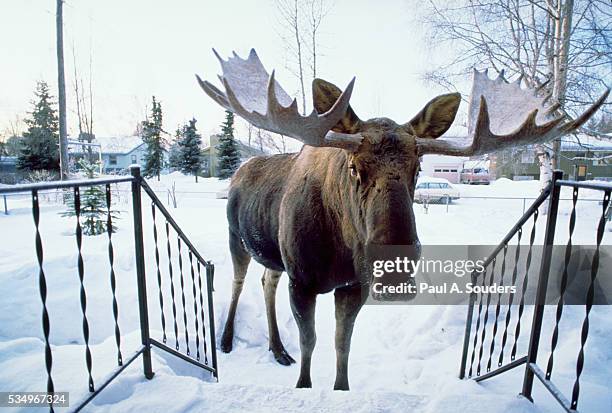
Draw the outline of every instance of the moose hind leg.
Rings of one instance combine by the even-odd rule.
[[[334,386],[334,390],[349,390],[348,371],[348,359],[350,350],[351,338],[355,320],[364,302],[362,295],[362,291],[360,286],[341,288],[335,290],[335,305],[336,327],[335,339],[336,355],[336,378]]]
[[[292,311],[298,327],[300,336],[301,362],[300,373],[298,381],[296,385],[297,388],[308,388],[312,387],[310,372],[312,354],[316,343],[315,320],[316,294],[306,291],[301,290],[299,286],[290,284],[289,291]]]
[[[288,354],[283,345],[280,337],[276,315],[276,307],[275,302],[277,286],[282,273],[281,271],[277,271],[266,268],[262,277],[262,284],[264,292],[265,301],[268,324],[269,338],[269,350],[272,351],[277,362],[283,365],[290,365],[296,361]]]
[[[232,286],[232,295],[229,310],[221,340],[221,350],[226,353],[232,351],[234,331],[234,321],[239,298],[243,288],[244,281],[251,258],[245,248],[238,234],[230,231],[229,240],[230,250],[233,264],[234,276]]]

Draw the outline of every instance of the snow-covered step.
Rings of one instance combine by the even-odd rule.
[[[89,408],[96,412],[132,412],[136,411],[185,413],[206,411],[230,413],[247,412],[327,412],[332,413],[345,412],[356,413],[411,412],[454,413],[458,412],[485,413],[496,411],[529,413],[540,411],[526,399],[511,395],[487,394],[468,394],[454,395],[433,394],[429,396],[388,391],[349,392],[333,391],[329,389],[295,389],[287,386],[231,384],[205,382],[195,377],[160,374],[151,381],[143,380],[138,374],[128,375],[112,385],[110,390],[97,397]]]

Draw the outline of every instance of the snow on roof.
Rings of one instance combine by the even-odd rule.
[[[128,136],[124,137],[96,137],[93,143],[99,143],[101,146],[101,153],[110,153],[123,154],[128,153],[135,149],[143,143],[141,137],[137,136]]]
[[[584,134],[579,134],[577,138],[574,135],[570,135],[563,137],[561,147],[565,151],[584,151],[589,150],[596,151],[612,151],[612,136],[608,139],[599,138]]]
[[[91,144],[99,144],[101,149],[100,149],[102,153],[118,154],[127,154],[143,144],[141,137],[137,136],[111,137],[99,137],[97,135]],[[78,140],[69,138],[72,153],[73,152],[79,152],[84,148],[75,142]],[[97,151],[96,147],[95,151]]]

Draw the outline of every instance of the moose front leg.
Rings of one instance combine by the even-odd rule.
[[[293,314],[299,329],[300,337],[301,360],[300,375],[296,387],[299,388],[312,388],[310,373],[311,361],[312,354],[316,343],[315,320],[316,294],[302,289],[290,282],[289,290],[291,306]]]
[[[349,390],[348,373],[348,360],[352,333],[355,320],[364,302],[362,295],[362,290],[360,285],[351,287],[339,288],[335,290],[335,307],[336,325],[335,342],[337,367],[334,390]]]

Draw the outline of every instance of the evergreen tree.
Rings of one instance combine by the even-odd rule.
[[[163,131],[162,126],[162,111],[160,102],[156,101],[155,96],[152,97],[152,104],[151,117],[143,122],[142,133],[142,139],[146,146],[146,151],[144,157],[143,175],[147,177],[156,176],[159,181],[161,171],[164,166],[165,139],[162,136]]]
[[[83,234],[92,236],[106,233],[108,228],[107,217],[108,212],[106,202],[106,193],[104,188],[98,185],[87,187],[83,187],[80,193],[80,220]],[[84,160],[80,160],[79,164],[85,173],[88,179],[92,179],[96,178],[96,172],[99,167],[98,162],[91,163]],[[76,216],[73,190],[66,194],[66,203],[68,207],[67,211],[61,214],[63,216]],[[116,232],[116,227],[114,223],[118,216],[118,212],[111,209],[111,232]]]
[[[237,170],[240,164],[240,155],[237,143],[233,135],[234,114],[230,111],[226,111],[226,118],[222,126],[222,134],[216,147],[218,155],[218,177],[224,179],[231,177],[233,173]]]
[[[181,130],[180,128],[176,130],[176,136],[169,149],[168,164],[171,171],[178,171],[181,169],[181,165],[180,150],[179,141],[181,138]]]
[[[25,120],[28,130],[24,133],[21,147],[18,156],[17,167],[22,170],[59,170],[59,151],[58,118],[57,113],[53,106],[52,96],[50,94],[49,87],[45,81],[39,81],[35,92],[36,100],[32,102],[34,107],[30,118]]]
[[[201,148],[201,136],[197,133],[196,126],[196,121],[194,117],[193,119],[183,126],[178,144],[180,149],[180,159],[181,171],[185,174],[193,174],[195,177],[195,181],[198,182],[198,173],[200,172],[202,165]]]

